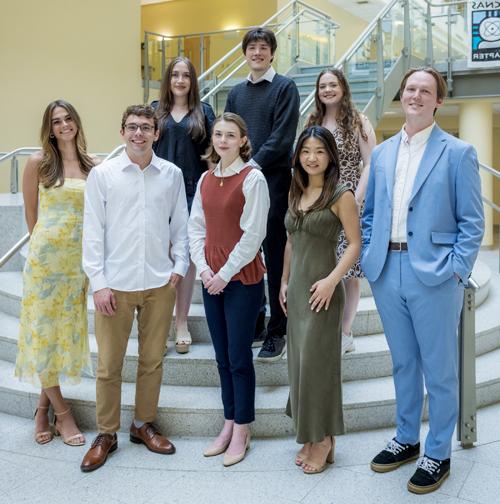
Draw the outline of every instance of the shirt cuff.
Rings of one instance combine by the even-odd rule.
[[[225,266],[223,266],[219,271],[218,273],[221,279],[226,282],[229,283],[234,275],[235,274],[231,274],[231,272],[227,271],[229,269]]]
[[[249,160],[248,164],[254,168],[258,169],[258,170],[262,171],[262,168],[253,158]]]
[[[108,286],[107,282],[103,274],[98,274],[91,278],[90,279],[90,284],[93,292],[96,292],[100,290],[108,287]]]
[[[189,263],[186,263],[181,261],[177,261],[175,265],[172,273],[175,273],[183,277],[185,277],[189,267]]]

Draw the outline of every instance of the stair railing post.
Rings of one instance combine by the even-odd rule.
[[[476,398],[475,340],[475,291],[477,286],[471,278],[464,291],[464,297],[460,320],[458,336],[459,370],[459,415],[457,423],[457,439],[463,448],[471,448],[477,440],[476,411],[477,411]]]
[[[14,155],[11,159],[10,183],[10,192],[14,194],[18,192],[19,190],[19,163],[18,159],[16,155]]]
[[[452,43],[452,17],[451,6],[448,6],[447,9],[447,60],[447,84],[448,94],[451,96],[453,89],[453,78],[452,74],[453,66]]]
[[[432,25],[432,13],[431,6],[430,2],[427,2],[426,23],[427,38],[426,41],[426,65],[431,66],[433,65],[433,48]]]
[[[297,17],[295,24],[295,34],[294,38],[296,43],[292,44],[291,61],[290,63],[292,67],[300,58],[300,17]],[[297,15],[299,7],[298,3],[294,1],[293,10],[293,16]]]
[[[205,48],[204,41],[204,37],[203,33],[200,37],[200,75],[204,73],[205,69]]]
[[[378,121],[382,117],[383,113],[384,91],[384,56],[383,33],[383,28],[382,17],[377,20],[376,42],[377,66],[377,77],[376,100],[376,116]]]
[[[165,73],[166,67],[166,54],[165,41],[165,37],[162,37],[161,44],[161,78],[162,80]]]
[[[147,33],[145,33],[144,40],[144,54],[143,58],[144,64],[144,82],[143,89],[144,87],[143,99],[143,103],[148,103],[149,97],[150,78],[149,63],[149,48],[148,46],[149,42]]]
[[[402,0],[403,11],[404,15],[404,46],[402,52],[404,59],[404,63],[405,71],[410,68],[410,63],[412,50],[411,43],[411,21],[409,0]]]

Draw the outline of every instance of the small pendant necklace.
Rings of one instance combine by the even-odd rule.
[[[224,178],[222,175],[221,178],[219,185],[221,187],[223,187],[224,183]]]

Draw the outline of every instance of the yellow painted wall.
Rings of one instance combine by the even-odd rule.
[[[81,116],[91,152],[107,152],[120,143],[119,130],[121,114],[127,105],[143,101],[140,72],[140,0],[16,0],[2,3],[0,14],[0,66],[2,73],[0,88],[0,108],[2,115],[0,141],[0,151],[8,151],[21,146],[37,146],[42,114],[47,104],[54,99],[63,98],[74,104]],[[8,190],[8,164],[2,163],[0,167],[0,193]]]

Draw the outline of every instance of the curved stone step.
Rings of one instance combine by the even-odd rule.
[[[1,272],[0,277],[0,310],[11,315],[18,317],[22,295],[22,272]],[[383,332],[381,321],[372,296],[360,298],[357,314],[353,326],[353,335],[361,335],[374,334]],[[198,303],[193,303],[190,308],[188,319],[188,325],[194,341],[210,341],[203,305]],[[480,287],[476,295],[476,305],[480,305],[488,295],[491,272],[488,267],[477,260],[473,274]],[[94,332],[94,308],[92,296],[88,296],[88,305],[89,332]],[[135,326],[132,335],[136,334]]]
[[[219,382],[212,345],[208,342],[197,342],[192,345],[190,354],[180,355],[175,352],[173,342],[169,342],[169,349],[165,359],[163,383],[171,385],[217,386]],[[342,362],[343,377],[345,382],[379,377],[390,376],[392,372],[392,364],[384,334],[378,333],[355,338],[356,351],[345,355]],[[482,355],[500,347],[500,283],[500,274],[494,273],[491,278],[491,288],[489,296],[476,311],[476,355]],[[0,359],[15,363],[19,325],[18,318],[4,313],[0,313]],[[286,385],[288,382],[286,357],[278,362],[272,363],[255,362],[257,385]],[[123,370],[123,380],[129,382],[135,381],[137,362],[137,339],[130,338]],[[96,361],[97,346],[94,335],[90,334],[89,339],[94,365]],[[258,349],[253,350],[257,355]]]
[[[164,432],[174,436],[215,436],[219,431],[223,417],[219,388],[162,385],[158,411],[157,422]],[[343,388],[345,425],[348,431],[367,430],[394,425],[395,411],[394,388],[391,376],[345,383]],[[251,427],[256,436],[280,436],[293,434],[292,423],[284,413],[288,392],[288,386],[258,386],[256,392],[256,420]],[[27,418],[32,416],[37,404],[39,390],[29,385],[20,383],[13,375],[13,364],[0,360],[0,411]],[[477,358],[477,402],[480,407],[500,401],[500,349]],[[63,394],[69,401],[82,428],[95,430],[95,381],[85,377],[77,387],[63,387]],[[135,390],[134,383],[122,383],[122,413],[121,430],[127,430],[133,418]]]

